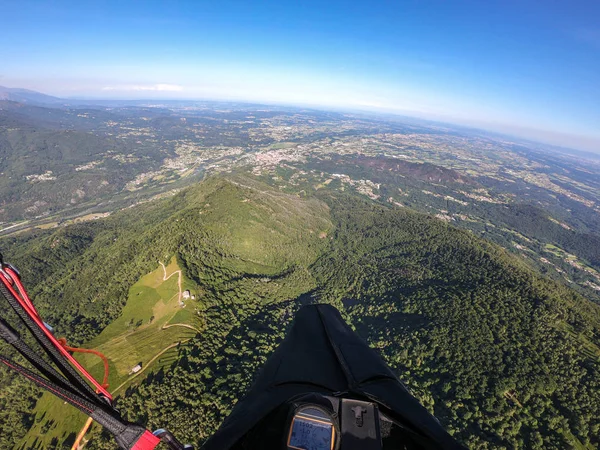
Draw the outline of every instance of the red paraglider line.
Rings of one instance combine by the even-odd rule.
[[[104,386],[107,380],[107,375],[106,371],[108,364],[104,355],[101,356],[105,362],[105,380],[104,385],[100,384],[81,364],[74,359],[67,349],[66,342],[64,347],[59,340],[57,340],[44,323],[35,307],[29,297],[19,278],[19,275],[9,267],[4,267],[0,274],[0,280],[17,300],[21,306],[30,317],[59,351],[80,373],[92,383],[99,393],[112,400],[112,396]],[[89,352],[97,354],[94,350]],[[12,287],[16,285],[16,290]]]

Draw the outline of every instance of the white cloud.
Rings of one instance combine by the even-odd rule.
[[[106,86],[101,89],[104,91],[151,91],[174,92],[180,92],[184,90],[183,86],[179,85],[171,84],[151,84],[147,85],[124,85]]]

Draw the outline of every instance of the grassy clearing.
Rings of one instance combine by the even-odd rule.
[[[128,300],[120,317],[103,330],[101,334],[85,346],[101,351],[109,360],[110,374],[109,379],[110,391],[117,395],[122,394],[132,383],[142,380],[149,371],[154,371],[167,366],[175,360],[177,355],[177,344],[185,342],[201,331],[201,322],[196,312],[196,300],[185,300],[185,308],[180,307],[179,276],[181,281],[182,290],[189,290],[197,295],[197,289],[194,283],[184,278],[174,257],[166,267],[166,277],[162,266],[143,277],[130,288]],[[49,447],[54,438],[67,445],[85,422],[86,416],[47,393],[37,403],[35,411],[36,422],[22,443],[22,449]],[[77,359],[100,381],[103,376],[103,363],[94,355],[77,355]],[[135,375],[130,372],[137,364],[142,364],[142,370]]]
[[[36,226],[35,228],[42,229],[50,229],[55,228],[59,225],[58,222],[48,222],[50,223],[41,224]]]
[[[274,144],[273,144],[268,148],[273,149],[282,149],[291,148],[297,146],[297,144],[293,142],[279,142]]]
[[[238,272],[254,274],[275,275],[292,266],[307,265],[313,262],[324,246],[323,241],[316,237],[322,232],[329,233],[333,226],[329,220],[328,206],[315,199],[303,199],[295,195],[289,195],[273,190],[262,184],[245,178],[233,178],[228,184],[213,180],[217,187],[205,198],[206,202],[200,212],[203,232],[208,236],[207,241],[216,247],[220,258],[220,264]]]

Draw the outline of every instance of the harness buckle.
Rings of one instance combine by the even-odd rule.
[[[169,449],[174,450],[194,450],[193,446],[189,444],[181,444],[174,435],[170,432],[164,429],[159,429],[155,431],[154,430],[153,435],[161,439],[161,441],[167,445]]]
[[[20,281],[21,277],[20,272],[11,264],[4,261],[1,254],[0,255],[0,273],[12,284],[10,285],[14,284],[14,276],[8,273],[5,269],[10,269],[17,277]]]

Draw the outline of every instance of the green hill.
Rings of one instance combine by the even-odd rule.
[[[117,115],[99,109],[91,110],[41,107],[0,100],[0,195],[0,225],[22,220],[55,216],[58,221],[63,217],[56,213],[98,205],[100,199],[115,200],[115,195],[127,193],[126,185],[139,175],[157,169],[170,152],[156,143],[149,143],[141,147],[132,136],[115,135],[109,124],[121,118]]]
[[[108,382],[110,391],[114,395],[121,393],[134,383],[140,380],[150,372],[170,365],[177,357],[177,348],[189,341],[198,333],[202,332],[203,324],[200,318],[196,297],[198,293],[197,286],[184,277],[174,257],[170,264],[164,266],[161,262],[156,270],[143,277],[131,287],[126,304],[120,316],[91,341],[86,343],[86,347],[95,349],[103,353],[108,360],[110,369]],[[87,419],[83,414],[46,392],[38,402],[34,411],[34,423],[25,440],[19,445],[25,448],[45,448],[51,445],[53,440],[63,441],[69,438],[74,429],[81,428]],[[77,359],[99,380],[103,380],[104,367],[100,359],[95,355],[76,354]],[[184,299],[182,294],[187,290],[194,293],[194,299]]]
[[[118,407],[130,420],[139,420],[151,428],[167,427],[183,440],[198,444],[216,429],[281,339],[301,303],[318,301],[334,303],[367,341],[380,352],[404,382],[456,437],[473,448],[597,448],[600,428],[600,308],[567,289],[539,276],[521,261],[504,250],[428,216],[387,207],[349,195],[321,191],[310,197],[281,193],[248,177],[230,176],[226,179],[212,178],[169,199],[142,205],[93,223],[73,225],[55,232],[41,231],[0,240],[20,269],[47,321],[75,341],[118,350],[121,337],[157,328],[149,323],[150,303],[157,306],[164,298],[143,287],[156,275],[158,261],[176,261],[197,293],[197,318],[201,332],[180,345],[169,364],[156,364],[135,381],[118,400]],[[0,413],[0,422],[17,419],[26,424],[0,442],[6,448],[21,440],[23,429],[36,422],[27,439],[42,448],[58,448],[76,429],[49,423],[41,400],[33,418],[25,412],[35,395],[31,392],[14,401],[0,398],[4,411]],[[148,361],[160,348],[131,342],[137,358]],[[113,448],[110,440],[96,430],[86,449]],[[22,385],[2,372],[1,376],[11,391]],[[134,361],[127,359],[116,376],[127,378],[123,371]],[[129,323],[139,317],[140,330],[129,330]],[[141,296],[151,300],[138,305]]]

